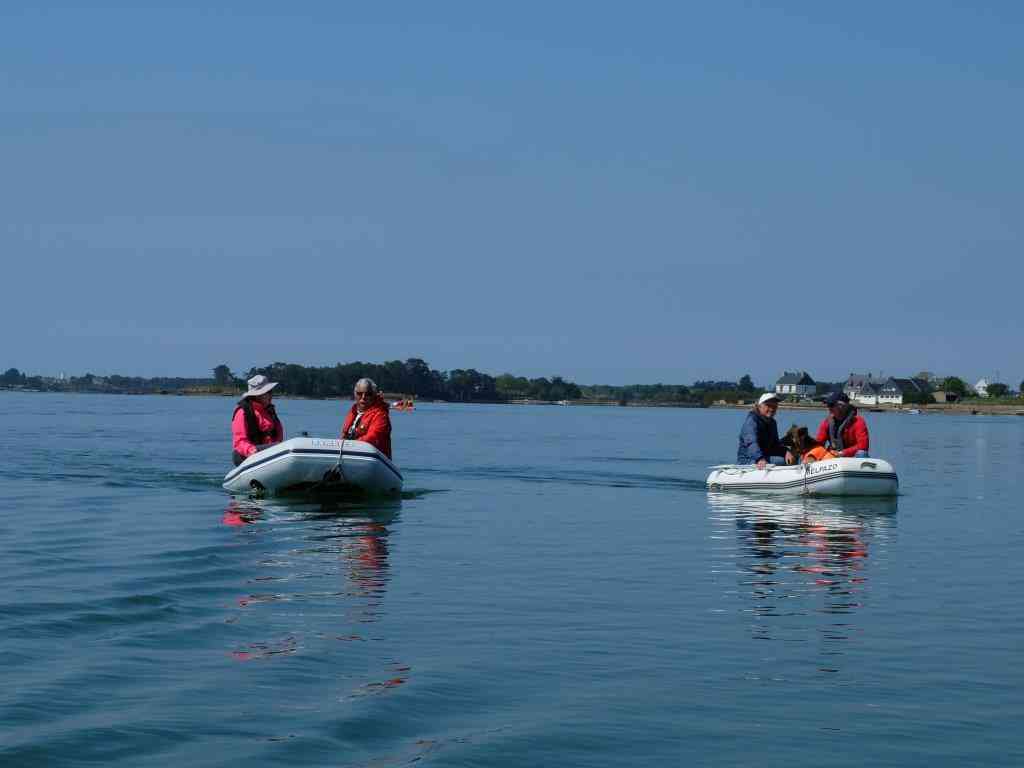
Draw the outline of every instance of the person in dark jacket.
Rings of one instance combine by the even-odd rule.
[[[740,432],[737,456],[737,464],[756,464],[759,469],[763,469],[767,463],[778,464],[795,464],[795,457],[780,441],[774,416],[778,409],[779,399],[775,393],[764,393],[759,399],[753,409],[749,412]]]

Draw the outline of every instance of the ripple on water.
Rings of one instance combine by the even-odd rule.
[[[706,466],[734,454],[739,414],[713,411],[544,409],[439,406],[396,420],[396,444],[408,491],[389,506],[366,500],[232,499],[221,491],[231,401],[197,398],[131,399],[22,397],[2,394],[5,498],[0,513],[5,589],[0,596],[6,684],[0,692],[0,765],[400,765],[418,762],[512,765],[746,765],[752,754],[789,765],[1015,764],[1020,762],[1019,591],[1021,424],[871,416],[872,442],[896,458],[907,494],[892,502],[738,497],[705,492]],[[284,401],[288,428],[337,427],[338,404]],[[21,404],[45,403],[51,414],[24,418]]]
[[[452,469],[425,468],[412,471],[425,475],[455,475],[462,479],[495,480],[557,485],[620,488],[656,488],[706,491],[705,482],[681,478],[676,474],[658,474],[574,468],[543,467],[527,465],[504,465],[489,467],[477,467],[471,466]]]

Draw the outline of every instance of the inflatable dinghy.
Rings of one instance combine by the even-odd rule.
[[[898,477],[891,464],[881,459],[840,457],[802,465],[784,466],[767,465],[762,471],[754,465],[720,465],[712,468],[706,482],[709,490],[736,491],[796,495],[833,496],[892,496],[898,494]]]
[[[395,464],[372,445],[363,441],[298,437],[268,447],[246,458],[244,462],[230,471],[224,478],[223,487],[233,493],[277,494],[321,490],[359,490],[371,493],[398,494],[402,490],[403,478]]]

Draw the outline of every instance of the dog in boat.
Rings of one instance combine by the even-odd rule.
[[[824,447],[824,445],[810,436],[807,427],[793,424],[780,441],[797,457],[798,462],[807,463],[838,456],[838,454]]]

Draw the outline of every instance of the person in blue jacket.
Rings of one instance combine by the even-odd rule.
[[[769,392],[762,395],[753,409],[749,412],[740,432],[737,456],[737,464],[756,464],[759,469],[763,469],[767,463],[780,465],[795,463],[795,457],[780,441],[775,417],[779,404],[778,395]]]

